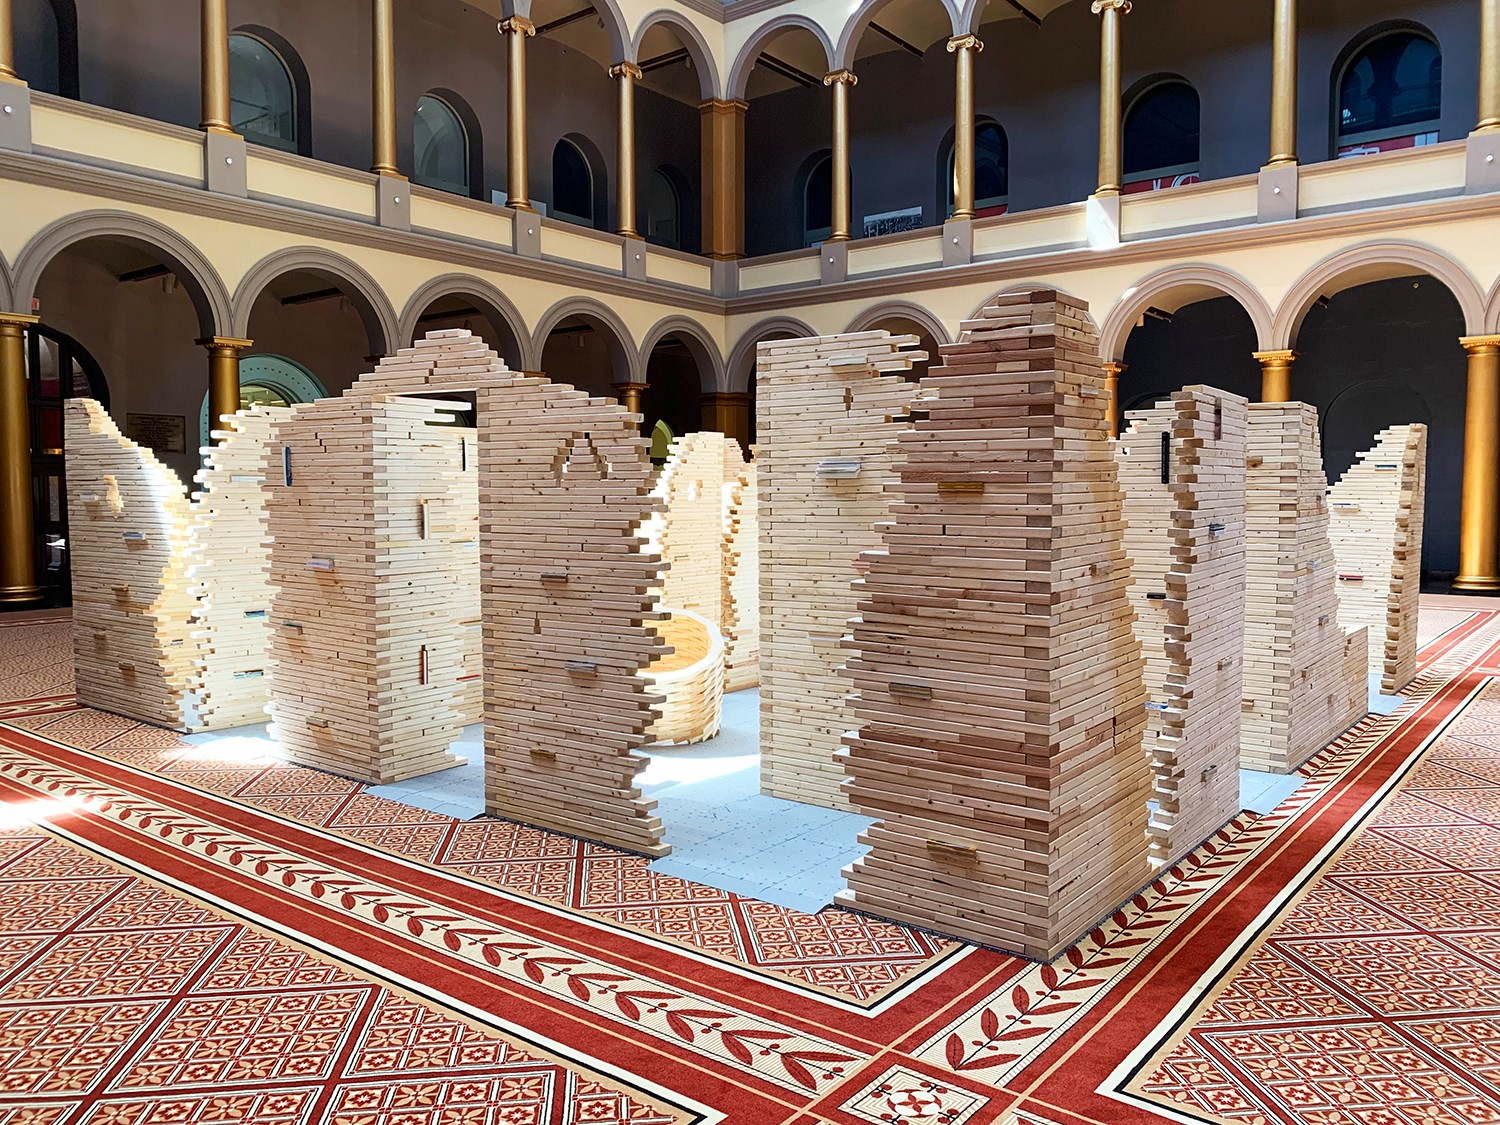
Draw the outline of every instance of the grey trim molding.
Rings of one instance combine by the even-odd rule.
[[[14,303],[14,286],[12,272],[2,252],[0,255],[0,311],[17,312],[26,311],[16,307]]]
[[[12,299],[16,304],[29,308],[45,268],[61,252],[77,242],[97,237],[122,239],[148,248],[170,266],[192,301],[198,317],[200,334],[205,337],[231,335],[232,307],[228,291],[214,266],[186,238],[158,222],[129,212],[90,209],[61,219],[37,232],[17,256]],[[35,160],[35,154],[17,159]]]
[[[711,336],[703,327],[689,318],[674,314],[661,319],[646,333],[640,348],[642,373],[646,373],[653,350],[666,337],[675,335],[683,339],[699,368],[701,391],[711,393],[726,389],[725,367],[720,351]]]
[[[755,347],[761,341],[774,338],[814,337],[818,335],[805,321],[789,316],[776,316],[753,325],[742,334],[729,356],[726,373],[727,389],[731,392],[747,392],[750,388],[755,362]]]
[[[700,96],[703,101],[721,96],[720,79],[711,49],[696,26],[680,13],[668,8],[659,8],[647,14],[638,24],[630,45],[628,61],[639,62],[639,53],[645,34],[654,26],[664,24],[672,28],[692,59],[700,81]]]
[[[844,331],[857,332],[877,327],[880,321],[894,317],[904,318],[919,324],[929,332],[939,344],[952,343],[952,338],[946,326],[929,310],[910,301],[888,301],[869,307],[855,316]],[[935,362],[939,357],[931,355],[930,360]]]
[[[305,246],[288,248],[269,254],[248,271],[235,292],[231,336],[250,339],[250,322],[254,304],[269,283],[277,277],[296,270],[306,270],[325,278],[345,293],[356,307],[366,327],[370,356],[389,355],[400,346],[396,315],[383,289],[367,271],[347,257],[320,247]]]
[[[620,356],[625,362],[624,379],[615,378],[613,382],[643,383],[645,379],[640,353],[628,328],[620,317],[610,308],[592,297],[576,295],[564,298],[556,303],[543,314],[532,334],[532,351],[539,369],[547,340],[554,328],[563,320],[572,315],[588,317],[605,325],[614,337]]]
[[[525,327],[524,319],[511,301],[497,288],[482,279],[470,275],[451,273],[433,278],[413,293],[399,319],[398,347],[408,346],[416,336],[420,318],[431,304],[444,296],[460,296],[472,300],[500,334],[509,336],[519,365],[516,370],[538,370],[539,356],[532,354],[530,336]]]
[[[824,48],[828,71],[834,70],[835,49],[825,30],[810,18],[794,13],[785,13],[775,17],[757,29],[742,46],[731,67],[725,83],[726,98],[744,101],[750,73],[759,55],[765,47],[768,40],[781,31],[792,27],[801,28],[813,34]]]
[[[1137,320],[1147,307],[1157,306],[1174,313],[1183,305],[1204,298],[1204,293],[1213,292],[1235,300],[1246,313],[1255,329],[1258,351],[1276,350],[1273,341],[1273,312],[1262,294],[1249,282],[1237,274],[1209,263],[1189,263],[1165,268],[1136,283],[1108,314],[1100,330],[1100,356],[1106,363],[1122,360],[1126,341]]]

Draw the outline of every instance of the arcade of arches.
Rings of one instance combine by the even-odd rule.
[[[0,1079],[0,1124],[246,1120],[303,1125],[532,1121],[1096,1125],[1100,1122],[1459,1125],[1500,1122],[1500,754],[1494,741],[1500,579],[1500,0],[1215,0],[1063,0],[0,0],[0,611],[0,688],[0,904],[0,1043],[24,1042]],[[635,790],[697,848],[657,862],[458,808],[452,789],[365,785],[263,758],[269,732],[193,743],[74,704],[66,620],[73,601],[63,419],[69,399],[90,398],[190,490],[226,413],[340,397],[386,357],[437,331],[470,331],[507,365],[627,406],[657,467],[680,436],[717,430],[751,455],[761,435],[760,344],[878,330],[916,340],[915,382],[997,295],[1042,288],[1084,301],[1097,331],[1110,434],[1186,385],[1317,408],[1324,474],[1336,482],[1389,426],[1427,426],[1421,673],[1410,692],[1288,777],[1243,781],[1244,814],[1055,966],[1041,967],[812,901],[799,881],[814,864],[836,871],[862,822],[841,808],[824,820],[759,794],[756,695],[730,693],[723,734],[699,747],[656,748]],[[272,887],[98,811],[154,802],[204,828],[296,851]],[[365,881],[412,912],[402,934],[378,933],[373,898],[326,918],[326,887]],[[756,881],[734,862],[759,849],[780,881]],[[297,871],[334,871],[301,901]],[[159,930],[189,957],[138,944]]]

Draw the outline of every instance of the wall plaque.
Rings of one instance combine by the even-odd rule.
[[[126,434],[132,440],[158,453],[185,453],[185,416],[177,415],[128,413],[126,417]]]

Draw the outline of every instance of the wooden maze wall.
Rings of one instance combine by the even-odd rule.
[[[1105,399],[1095,337],[1083,305],[1049,291],[1006,295],[962,327],[960,343],[942,346],[942,362],[923,383],[928,416],[902,437],[896,502],[879,549],[870,551],[849,660],[858,730],[847,741],[852,805],[879,820],[864,837],[872,850],[849,869],[848,906],[1036,957],[1052,958],[1149,880],[1146,837],[1150,773],[1142,747],[1146,699],[1128,592],[1131,570],[1123,548],[1122,500],[1105,428]]]
[[[724,536],[723,611],[721,625],[726,647],[726,690],[731,692],[758,686],[760,679],[759,659],[760,647],[760,554],[758,466],[754,459],[741,465],[732,482],[727,483],[724,510]]]
[[[1156,808],[1150,819],[1150,857],[1157,868],[1173,864],[1241,811],[1238,777],[1245,606],[1245,454],[1248,417],[1246,400],[1210,387],[1187,387],[1153,409],[1134,413],[1118,450],[1127,526],[1125,541],[1132,565],[1132,601],[1137,611],[1136,634],[1145,655],[1150,706],[1145,743],[1151,760]]]
[[[1382,693],[1395,695],[1416,676],[1418,605],[1421,584],[1427,430],[1423,424],[1390,427],[1377,435],[1375,447],[1358,455],[1357,461],[1330,491],[1331,536],[1338,576],[1339,621],[1347,628],[1367,627],[1370,672],[1380,671]]]
[[[850,687],[841,672],[846,656],[841,644],[859,597],[851,587],[857,557],[880,543],[874,524],[888,517],[887,485],[894,476],[893,448],[916,389],[901,377],[924,353],[908,350],[917,339],[875,331],[834,336],[760,343],[756,357],[760,549],[760,691],[762,790],[768,795],[830,807],[847,808],[843,768],[836,757],[848,719],[844,701]]]
[[[81,704],[171,728],[185,728],[195,718],[186,705],[199,644],[192,618],[197,606],[187,572],[191,508],[178,477],[147,449],[124,437],[103,407],[94,399],[69,399],[65,409],[70,561],[73,585],[72,620],[77,701]]]
[[[1247,513],[1245,650],[1241,764],[1246,768],[1289,774],[1367,712],[1367,644],[1365,628],[1347,631],[1340,626],[1335,560],[1329,536],[1329,514],[1315,407],[1301,403],[1254,403],[1249,406],[1246,479]]]
[[[277,424],[293,414],[290,408],[256,406],[231,416],[225,429],[214,431],[218,443],[208,448],[204,467],[194,476],[200,487],[194,498],[190,532],[189,574],[197,601],[197,618],[201,641],[191,686],[199,714],[194,729],[217,729],[265,722],[270,698],[268,664],[273,588],[269,583],[270,543],[265,509],[267,454]]]

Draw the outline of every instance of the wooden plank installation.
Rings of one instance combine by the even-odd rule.
[[[197,712],[193,730],[220,729],[266,722],[270,697],[268,657],[273,589],[269,582],[270,543],[265,504],[266,451],[277,423],[291,416],[292,408],[255,406],[230,416],[226,429],[214,431],[218,443],[205,448],[205,464],[194,477],[200,488],[193,498],[188,573],[196,599],[199,646],[192,686]]]
[[[858,556],[880,543],[874,524],[890,518],[886,487],[894,478],[893,453],[916,389],[900,376],[926,355],[910,349],[918,338],[873,331],[832,336],[760,343],[756,352],[760,547],[760,639],[762,791],[768,795],[835,808],[848,808],[843,769],[835,754],[850,723],[845,701],[849,686],[839,672],[846,659],[840,645],[858,600],[850,584]]]
[[[1132,600],[1137,610],[1136,634],[1145,654],[1150,705],[1145,743],[1151,760],[1155,806],[1150,819],[1151,862],[1159,868],[1176,862],[1240,813],[1239,766],[1245,598],[1245,456],[1248,416],[1246,399],[1208,387],[1193,385],[1153,409],[1127,414],[1132,423],[1117,450],[1125,502],[1126,548],[1132,562]]]
[[[80,704],[167,727],[185,730],[189,717],[184,707],[197,656],[198,640],[193,620],[197,605],[187,574],[190,505],[178,477],[147,449],[124,437],[103,407],[94,399],[74,398],[65,403],[69,545],[73,600],[72,619],[77,700]]]
[[[487,809],[492,813],[648,854],[666,854],[659,821],[632,782],[647,760],[637,754],[656,702],[641,671],[667,647],[653,630],[661,560],[642,550],[641,524],[654,510],[646,442],[635,418],[614,402],[512,371],[469,331],[447,329],[383,360],[340,398],[302,407],[272,451],[272,492],[273,559],[284,550],[277,524],[277,503],[309,505],[284,561],[321,581],[320,597],[275,606],[273,657],[305,665],[315,657],[317,675],[341,689],[316,698],[316,765],[394,778],[443,767],[460,718],[462,583],[450,573],[468,520],[459,473],[477,471]],[[467,403],[477,406],[477,429],[460,434],[435,424]],[[284,679],[281,660],[272,662],[278,726]]]
[[[705,741],[719,733],[722,716],[722,700],[725,684],[725,646],[722,633],[705,618],[686,610],[669,607],[667,620],[656,623],[656,631],[672,651],[655,659],[643,673],[649,692],[660,697],[659,714],[647,730],[647,738],[651,744],[683,745]]]
[[[1381,670],[1381,692],[1392,696],[1406,687],[1416,675],[1418,609],[1422,564],[1427,428],[1423,423],[1391,427],[1376,435],[1376,446],[1365,452],[1329,492],[1332,543],[1338,575],[1339,621],[1346,629],[1363,625],[1368,629],[1370,671]]]
[[[758,686],[760,679],[759,655],[760,649],[759,559],[760,552],[758,477],[758,463],[754,459],[740,465],[732,480],[726,484],[724,511],[724,532],[725,540],[721,629],[726,645],[726,691],[731,692]]]
[[[661,599],[664,606],[686,609],[718,627],[722,620],[725,538],[723,522],[725,486],[735,481],[729,470],[743,463],[737,442],[716,431],[689,433],[674,439],[652,491],[662,505],[644,527],[650,548],[660,552],[664,569]]]
[[[1085,305],[1049,290],[1004,295],[963,326],[922,385],[927,416],[901,437],[897,500],[880,549],[870,551],[849,649],[858,730],[846,738],[851,802],[878,822],[862,838],[872,850],[847,870],[846,906],[1038,958],[1053,958],[1148,882],[1147,811],[1151,774],[1141,745],[1147,715],[1140,649],[1132,633],[1129,563],[1123,548],[1122,499],[1105,425],[1104,378]]]
[[[1367,713],[1366,636],[1363,628],[1346,632],[1339,624],[1336,565],[1329,536],[1329,514],[1315,407],[1301,403],[1252,403],[1249,407],[1246,481],[1247,513],[1245,650],[1242,707],[1241,766],[1252,769],[1288,774]]]
[[[455,607],[461,647],[456,704],[462,726],[483,722],[483,641],[479,565],[479,545],[480,531],[478,481],[477,430],[465,425],[440,428],[437,435],[448,440],[447,460],[452,486],[449,497],[454,510],[454,533],[451,542],[454,553],[450,571],[457,584]]]

